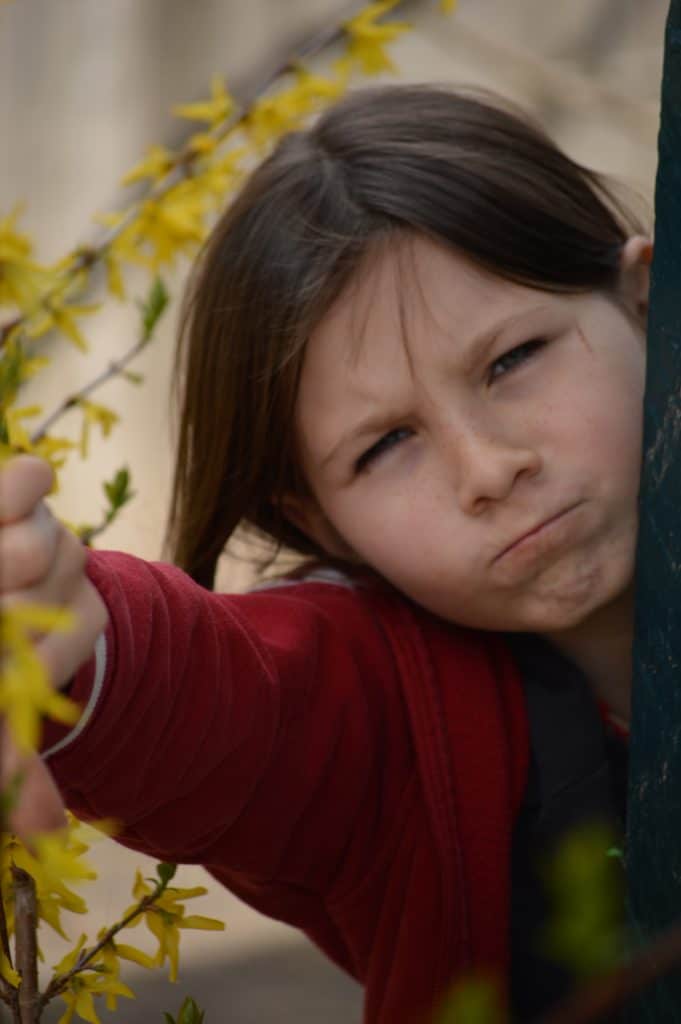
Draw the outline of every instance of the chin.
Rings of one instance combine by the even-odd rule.
[[[606,580],[599,574],[597,581],[592,580],[590,585],[585,585],[548,596],[541,604],[534,615],[529,612],[526,618],[528,625],[520,628],[537,633],[555,633],[577,629],[625,597],[631,591],[632,581],[631,573]]]

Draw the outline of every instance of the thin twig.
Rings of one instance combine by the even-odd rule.
[[[31,436],[31,443],[35,444],[44,437],[56,421],[70,409],[76,406],[110,379],[120,374],[127,366],[146,346],[150,337],[146,334],[117,360],[110,362],[107,368],[76,392],[64,399],[46,419],[39,425]]]
[[[681,924],[676,924],[670,928],[605,976],[576,992],[556,1009],[541,1018],[538,1024],[591,1024],[604,1019],[649,985],[681,965]]]
[[[2,894],[0,891],[0,942],[6,958],[10,966],[13,966],[10,946],[9,941],[9,933]],[[0,842],[2,835],[0,831]]]
[[[342,37],[345,31],[344,24],[367,5],[365,0],[359,3],[353,0],[333,26],[321,29],[304,38],[303,42],[293,49],[286,58],[265,74],[257,82],[236,104],[232,113],[220,127],[210,132],[218,145],[224,141],[231,132],[246,119],[254,102],[299,63],[314,56]],[[192,165],[203,155],[192,147],[190,137],[172,159],[171,165],[163,179],[148,186],[118,224],[106,231],[97,243],[80,249],[74,262],[65,272],[66,280],[72,279],[83,270],[88,270],[100,262],[112,244],[137,216],[141,207],[145,202],[158,200],[170,191],[182,178],[190,173]],[[23,314],[0,326],[0,350],[13,330],[24,323],[27,317]],[[42,298],[42,306],[46,305],[57,291],[58,286]],[[405,5],[410,0],[397,0],[393,11]]]
[[[83,950],[73,968],[63,975],[54,977],[39,1000],[39,1009],[42,1010],[47,1003],[66,989],[70,980],[89,965],[96,956],[114,936],[138,916],[146,911],[163,893],[168,885],[168,881],[158,881],[153,892],[146,896],[120,921],[108,929],[94,947],[90,951]]]
[[[9,937],[9,931],[6,918],[2,888],[0,886],[0,939],[2,947],[10,967],[13,966]],[[15,1020],[18,1015],[18,994],[16,988],[0,974],[0,1001],[11,1007]],[[7,808],[6,793],[1,793],[0,798],[0,849],[2,848],[6,831],[6,824]],[[2,756],[7,739],[7,733],[6,726],[0,726],[0,761],[4,760]]]
[[[23,1024],[35,1024],[40,1003],[40,995],[38,987],[37,952],[37,928],[38,920],[35,882],[29,873],[12,864],[12,872],[15,894],[15,951],[16,967],[21,977],[18,994],[19,1021]]]

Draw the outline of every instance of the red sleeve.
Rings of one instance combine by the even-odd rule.
[[[51,724],[45,739],[46,757],[69,806],[82,818],[113,817],[122,823],[121,842],[166,860],[199,862],[261,879],[278,877],[319,891],[331,884],[343,865],[357,863],[354,848],[371,849],[385,819],[401,796],[414,761],[393,657],[366,593],[344,586],[310,582],[274,587],[245,595],[217,595],[202,589],[176,568],[111,552],[93,552],[87,570],[107,605],[111,619],[98,657],[79,670],[71,694],[87,708],[80,724],[70,733]]]

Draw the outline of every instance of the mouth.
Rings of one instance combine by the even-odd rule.
[[[579,505],[579,501],[542,521],[517,537],[494,557],[493,564],[501,560],[504,556],[518,548],[527,541],[546,531]]]

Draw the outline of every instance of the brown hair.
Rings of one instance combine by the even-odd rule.
[[[374,246],[393,232],[419,233],[446,244],[502,278],[547,291],[617,290],[620,248],[630,233],[639,229],[602,177],[574,162],[521,113],[486,94],[431,86],[398,85],[356,91],[332,108],[309,129],[286,136],[252,176],[218,224],[201,255],[187,293],[174,377],[180,399],[180,424],[167,543],[171,558],[204,586],[212,587],[218,557],[240,522],[301,553],[316,556],[324,553],[281,515],[280,495],[306,489],[295,458],[294,409],[306,339]]]

